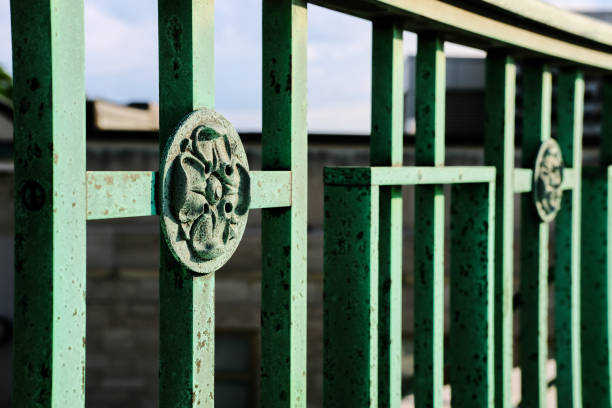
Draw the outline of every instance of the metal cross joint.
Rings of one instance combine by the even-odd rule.
[[[543,222],[551,222],[556,216],[561,207],[562,199],[562,195],[563,167],[564,165],[560,146],[555,140],[551,138],[541,144],[536,160],[534,171],[534,185],[533,190],[535,203],[538,214]]]
[[[210,109],[202,108],[187,115],[170,138],[163,154],[160,172],[161,216],[161,226],[168,245],[175,258],[194,273],[207,274],[218,269],[227,262],[237,248],[245,229],[250,203],[250,178],[247,157],[238,133],[224,117]]]

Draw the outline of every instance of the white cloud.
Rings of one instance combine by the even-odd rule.
[[[0,66],[12,73],[11,39],[10,24],[10,15],[9,0],[0,0]]]
[[[92,75],[102,75],[113,76],[136,71],[150,71],[157,68],[157,20],[147,20],[137,23],[127,22],[113,16],[103,9],[96,5],[89,5],[85,10],[86,52],[87,71]]]
[[[609,0],[544,0],[544,2],[549,3],[555,5],[559,7],[571,9],[580,11],[595,10],[602,10],[600,9],[608,10],[612,9],[612,4],[610,4]]]
[[[86,69],[87,89],[89,97],[102,98],[123,102],[127,102],[135,100],[144,101],[157,99],[158,58],[157,53],[157,19],[154,13],[146,19],[125,20],[117,17],[99,4],[87,2],[85,10]]]
[[[314,6],[309,6],[308,86],[309,104],[308,121],[310,130],[324,132],[368,133],[370,129],[371,65],[371,26],[370,22]]]
[[[314,132],[325,133],[333,133],[366,134],[370,133],[371,123],[371,112],[369,100],[359,100],[353,101],[349,100],[342,103],[322,104],[310,107],[308,113],[309,130]]]
[[[257,132],[261,131],[261,109],[238,109],[229,107],[225,109],[221,109],[223,115],[241,132]]]

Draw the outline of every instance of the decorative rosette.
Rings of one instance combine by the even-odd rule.
[[[176,257],[195,272],[207,273],[221,266],[233,253],[244,230],[250,202],[250,183],[248,165],[245,153],[237,133],[223,117],[209,110],[202,110],[188,116],[176,133],[166,153],[167,170],[163,176],[164,218],[162,225],[166,224],[166,233],[170,232],[169,242]],[[194,114],[199,114],[201,120],[190,120]]]

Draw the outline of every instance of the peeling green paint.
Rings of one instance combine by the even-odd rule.
[[[306,387],[307,355],[307,318],[306,314],[307,280],[307,105],[307,85],[306,81],[307,61],[307,9],[305,0],[264,0],[262,4],[263,12],[263,41],[262,90],[263,94],[262,139],[262,170],[267,171],[291,171],[291,207],[262,210],[262,282],[261,329],[261,407],[305,407],[307,402]]]
[[[485,184],[453,185],[451,200],[451,234],[450,319],[450,344],[449,351],[452,398],[451,404],[455,407],[495,407],[494,398],[494,319],[494,282],[495,278],[494,261],[495,197],[495,182]]]
[[[215,325],[214,302],[215,273],[203,276],[196,276],[176,261],[163,239],[160,244],[160,375],[159,408],[198,407],[214,407],[214,331]],[[187,114],[201,107],[214,108],[214,51],[213,0],[158,0],[159,30],[160,152],[164,149],[175,128]]]
[[[414,308],[415,396],[415,404],[416,408],[441,407],[444,363],[444,194],[441,184],[431,186],[416,186],[415,191],[415,236],[420,238],[414,241],[414,289],[415,293]],[[430,33],[418,34],[416,65],[416,124],[415,165],[420,166],[440,166],[444,165],[445,145],[445,61],[442,36]]]
[[[379,190],[377,186],[338,186],[326,185],[325,189],[324,252],[324,406],[330,408],[351,406],[378,407],[378,322],[379,310],[378,295],[379,291],[378,256]]]

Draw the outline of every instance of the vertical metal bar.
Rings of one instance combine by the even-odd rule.
[[[612,77],[607,77],[602,82],[602,119],[600,157],[601,169],[585,169],[582,188],[582,240],[581,263],[581,293],[589,295],[581,297],[581,343],[582,373],[597,373],[597,375],[582,375],[583,403],[584,407],[612,407],[612,328],[610,311],[612,311],[612,279],[610,278],[612,257],[610,257],[612,240],[610,238],[612,217],[609,212],[612,200],[608,165],[612,164],[612,115],[608,114],[612,109]]]
[[[402,192],[401,186],[380,187],[380,200],[379,279],[379,348],[378,403],[380,407],[392,407],[399,408],[401,401],[402,317]],[[403,161],[403,32],[397,25],[375,21],[373,25],[372,67],[372,134],[370,148],[370,161],[373,166],[401,166]]]
[[[175,260],[166,244],[162,238],[160,246],[160,407],[214,407],[214,286],[215,273],[197,277]],[[214,0],[159,0],[158,6],[159,14],[160,149],[164,148],[173,130],[185,115],[201,107],[213,108],[214,102]]]
[[[451,222],[451,294],[450,331],[451,347],[451,373],[452,403],[453,407],[494,407],[494,340],[493,336],[494,292],[494,240],[495,204],[495,183],[454,185],[452,189]]]
[[[583,406],[591,408],[612,406],[612,357],[611,353],[612,329],[610,311],[612,311],[612,282],[608,265],[610,261],[608,249],[610,245],[609,232],[609,224],[611,218],[608,211],[610,203],[610,181],[606,169],[584,168],[582,184],[582,230],[581,271],[581,292],[589,295],[581,297],[581,342],[582,372],[586,374],[582,376],[583,398]]]
[[[600,166],[607,166],[612,165],[612,115],[608,114],[608,112],[612,112],[612,76],[607,76],[601,81],[602,101],[602,112],[604,112],[601,117],[601,134],[600,157]]]
[[[415,361],[415,407],[441,407],[442,397],[444,350],[443,351],[444,331],[444,197],[442,186],[415,186],[415,279],[415,325],[414,329]],[[445,58],[442,39],[438,34],[422,33],[418,35],[418,46],[416,62],[416,131],[415,160],[417,166],[438,166],[444,164],[445,72]]]
[[[547,341],[548,335],[548,259],[549,225],[541,221],[536,211],[532,195],[523,195],[521,202],[521,249],[520,294],[521,298],[520,325],[520,351],[522,402],[522,407],[546,407],[546,368],[548,353]],[[528,63],[524,65],[523,86],[523,112],[522,167],[534,169],[536,156],[542,142],[550,138],[552,86],[552,76],[547,67],[539,63]]]
[[[324,256],[324,406],[328,408],[355,407],[377,407],[378,347],[378,243],[379,195],[378,186],[333,186],[325,185]]]
[[[558,80],[557,95],[557,136],[566,167],[573,167],[576,183],[573,189],[564,193],[561,209],[556,218],[555,300],[555,327],[558,407],[577,408],[582,407],[580,339],[580,244],[581,240],[580,219],[581,189],[583,112],[584,100],[584,80],[580,71],[572,69],[570,70],[561,70]]]
[[[292,204],[291,208],[266,209],[262,211],[262,304],[261,319],[262,329],[261,404],[265,407],[306,407],[306,346],[307,330],[306,307],[307,271],[306,267],[307,245],[307,88],[306,80],[307,56],[307,9],[305,0],[263,0],[263,100],[262,169],[267,170],[292,170]]]
[[[83,407],[85,396],[85,315],[86,255],[85,124],[84,36],[83,1],[56,0],[50,1],[19,0],[11,2],[15,99],[14,133],[15,137],[15,312],[12,404],[16,407]]]
[[[495,324],[495,406],[501,408],[510,408],[511,400],[511,376],[513,361],[513,317],[512,310],[513,290],[514,212],[514,201],[513,180],[515,141],[515,109],[516,67],[513,58],[504,53],[489,52],[487,56],[486,67],[485,114],[485,165],[496,165],[496,205],[495,218],[497,222],[495,232]]]

